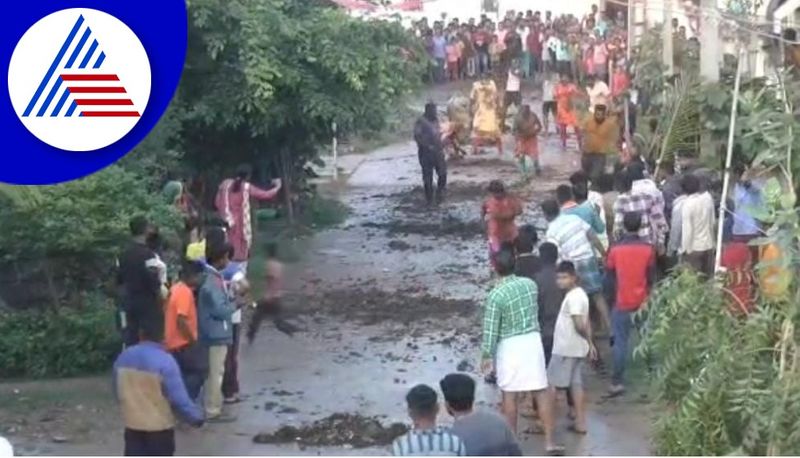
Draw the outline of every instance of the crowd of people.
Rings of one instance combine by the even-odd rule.
[[[595,6],[582,19],[572,15],[555,16],[550,10],[543,14],[539,11],[516,12],[510,9],[501,20],[494,21],[485,15],[462,22],[457,17],[448,21],[435,21],[431,25],[426,17],[413,24],[413,31],[424,43],[431,61],[430,80],[437,82],[451,81],[475,78],[485,73],[507,69],[509,64],[513,62],[523,78],[533,78],[552,73],[570,74],[574,79],[582,81],[585,76],[596,75],[606,80],[611,73],[610,69],[617,65],[626,65],[626,19],[621,11],[613,17],[608,17]]]
[[[238,354],[243,312],[254,306],[246,338],[252,343],[263,320],[268,317],[279,318],[282,284],[282,267],[275,257],[275,247],[268,247],[263,296],[254,303],[247,278],[247,270],[252,244],[250,200],[273,200],[282,186],[278,179],[268,191],[250,184],[250,168],[241,167],[234,178],[224,180],[218,190],[216,201],[217,215],[200,222],[196,212],[190,212],[182,188],[170,186],[179,192],[165,192],[186,217],[186,240],[179,278],[170,281],[166,264],[161,258],[162,245],[157,227],[143,217],[135,217],[130,224],[132,241],[119,260],[118,279],[121,309],[120,322],[125,348],[114,364],[114,389],[120,403],[125,427],[125,454],[160,456],[174,454],[175,411],[189,425],[231,422],[237,419],[224,412],[224,406],[241,402],[238,374]],[[291,335],[292,326],[284,325],[278,328]]]
[[[437,425],[440,404],[436,389],[426,385],[414,386],[405,397],[414,428],[391,446],[394,455],[522,455],[517,436],[520,404],[529,398],[549,456],[564,454],[556,438],[557,409],[564,397],[572,433],[587,434],[586,367],[603,367],[598,347],[606,339],[610,343],[612,374],[606,397],[624,395],[631,340],[656,281],[679,264],[710,278],[715,274],[717,218],[726,218],[720,265],[727,269],[732,311],[748,313],[755,293],[753,267],[758,260],[774,261],[782,255],[773,244],[756,249],[747,244],[762,233],[753,209],[762,205],[761,184],[748,169],[737,168],[728,214],[722,216],[713,178],[682,164],[648,164],[624,143],[624,128],[636,120],[619,121],[625,103],[635,112],[625,58],[624,17],[607,18],[595,8],[583,18],[511,12],[497,25],[485,17],[465,23],[418,22],[414,29],[426,42],[434,62],[434,80],[476,78],[467,106],[473,151],[493,145],[503,154],[502,134],[510,129],[523,173],[528,174],[528,158],[539,175],[539,136],[549,134],[551,115],[566,149],[569,128],[575,132],[582,165],[540,205],[547,227],[522,224],[525,205],[500,181],[491,181],[480,215],[486,223],[489,259],[497,281],[486,300],[480,349],[482,373],[501,390],[500,413],[475,408],[475,379],[464,373],[449,374],[439,383],[446,410],[454,420],[452,428]],[[168,193],[187,219],[187,237],[180,278],[170,283],[161,255],[158,229],[141,216],[131,220],[132,242],[119,260],[121,323],[126,347],[114,364],[114,385],[125,423],[125,454],[170,455],[174,452],[174,411],[190,425],[234,421],[223,406],[240,402],[237,359],[243,312],[253,305],[247,339],[252,342],[263,320],[271,317],[282,331],[292,333],[292,327],[279,319],[283,273],[273,248],[268,252],[264,295],[254,303],[246,273],[253,239],[250,201],[274,199],[282,183],[266,190],[250,184],[250,170],[242,167],[233,178],[222,181],[215,202],[218,215],[201,223],[179,186]],[[414,128],[427,204],[441,203],[446,197],[447,173],[446,147],[459,132],[457,119],[465,117],[448,109],[448,123],[440,123],[437,106],[429,102]],[[520,81],[532,77],[542,83],[541,118],[523,101]],[[761,270],[761,294],[780,294],[787,273],[777,267]],[[519,109],[511,128],[505,125],[506,111],[513,104]]]

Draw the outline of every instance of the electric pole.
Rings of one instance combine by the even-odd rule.
[[[662,55],[663,61],[667,74],[671,77],[674,73],[673,42],[672,21],[672,6],[673,0],[663,0],[663,38]]]

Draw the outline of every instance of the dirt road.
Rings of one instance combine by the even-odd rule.
[[[500,160],[494,153],[450,165],[450,191],[448,201],[436,210],[424,209],[415,146],[404,142],[375,151],[360,162],[338,195],[353,211],[344,225],[315,235],[302,262],[289,266],[289,306],[297,315],[295,321],[306,331],[289,338],[266,325],[251,348],[243,344],[240,361],[242,389],[248,399],[230,410],[239,420],[229,425],[211,425],[199,430],[180,429],[177,449],[179,454],[385,454],[389,434],[381,428],[395,422],[407,423],[404,404],[405,391],[418,382],[437,386],[439,378],[458,369],[477,375],[480,304],[491,285],[482,225],[479,221],[479,205],[489,179],[500,178],[510,184],[519,181],[519,173],[508,155]],[[15,438],[21,452],[44,454],[118,454],[122,448],[120,427],[106,377],[75,382],[51,382],[51,390],[83,390],[83,397],[60,402],[55,421],[33,416],[9,433],[9,427],[0,424],[0,434]],[[566,432],[566,420],[561,419],[560,437],[571,455],[648,455],[649,406],[636,395],[604,403],[598,401],[608,381],[590,373],[589,435],[581,438]],[[526,199],[527,208],[523,221],[543,226],[537,203],[578,164],[576,153],[561,153],[553,134],[542,141],[544,177],[514,188]],[[36,388],[31,383],[16,386],[0,385],[0,400],[11,402]],[[494,408],[499,396],[495,388],[480,382],[478,400],[484,408]],[[279,430],[283,425],[303,426],[336,414],[356,414],[360,417],[337,416],[312,431]],[[541,436],[522,434],[526,454],[543,454]],[[301,443],[256,443],[298,438]],[[520,422],[523,431],[531,426],[527,421]],[[36,408],[47,413],[48,403]],[[78,430],[69,425],[81,422]]]

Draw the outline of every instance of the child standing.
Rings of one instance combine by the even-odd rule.
[[[574,404],[575,420],[570,429],[577,434],[586,434],[586,398],[583,386],[583,373],[587,358],[596,359],[597,352],[592,342],[592,333],[589,317],[589,299],[585,291],[577,285],[578,281],[575,265],[571,262],[563,261],[557,268],[557,283],[559,288],[566,292],[555,326],[553,341],[552,356],[547,370],[551,396],[554,404],[557,389],[568,389]]]
[[[513,243],[516,239],[518,235],[518,230],[514,219],[521,214],[523,209],[520,200],[516,197],[507,193],[504,184],[498,180],[494,180],[489,185],[488,190],[490,194],[489,198],[483,203],[481,210],[482,220],[486,221],[490,255],[490,259],[493,259],[493,255],[500,251],[501,246],[505,243]]]

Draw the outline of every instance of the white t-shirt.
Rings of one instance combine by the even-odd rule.
[[[542,102],[554,102],[554,84],[552,81],[545,79],[543,83],[542,96]]]
[[[561,356],[577,358],[583,358],[587,356],[589,351],[589,343],[576,331],[573,316],[581,316],[588,321],[589,311],[589,298],[583,289],[579,287],[575,287],[565,295],[554,329],[553,354]]]
[[[592,87],[587,90],[590,100],[590,106],[589,111],[594,112],[595,105],[601,105],[608,106],[608,99],[611,94],[608,86],[605,82],[598,80]]]
[[[524,28],[520,29],[519,34],[521,38],[522,46],[522,50],[523,52],[527,52],[529,51],[528,42],[528,38],[531,31],[529,28]]]
[[[506,92],[518,92],[520,89],[520,79],[511,69],[508,73],[508,78],[506,88]]]

